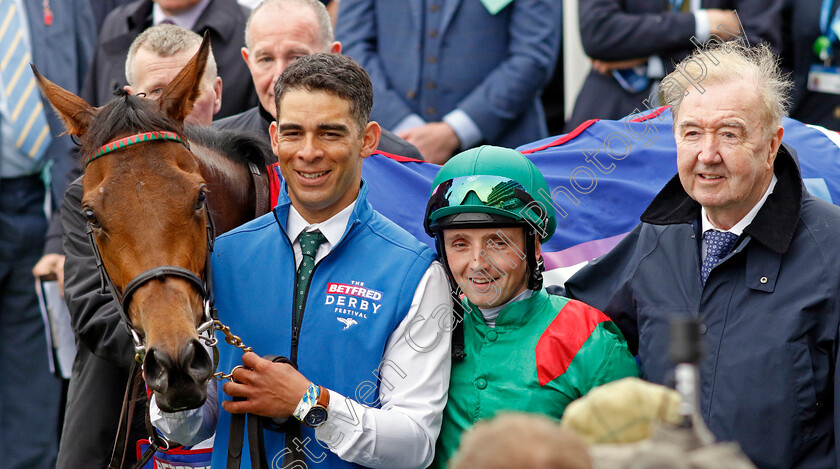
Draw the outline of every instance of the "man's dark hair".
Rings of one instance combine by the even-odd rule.
[[[316,53],[299,58],[287,67],[281,75],[275,85],[275,103],[279,119],[280,105],[284,93],[292,90],[303,89],[310,91],[323,91],[349,101],[351,114],[358,124],[360,134],[369,121],[370,114],[373,102],[373,89],[369,76],[363,67],[350,58],[339,54],[327,53]]]

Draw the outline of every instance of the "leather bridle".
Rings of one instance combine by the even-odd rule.
[[[134,294],[140,287],[153,280],[162,281],[168,277],[174,277],[186,280],[200,293],[203,303],[203,315],[201,324],[197,328],[198,336],[210,347],[214,349],[214,371],[218,364],[217,340],[214,334],[217,329],[224,334],[226,342],[245,351],[252,351],[239,338],[231,333],[229,328],[218,321],[218,315],[214,305],[211,259],[214,246],[215,232],[213,218],[205,205],[207,240],[207,246],[204,270],[201,277],[191,270],[177,266],[158,266],[147,270],[131,279],[121,293],[115,286],[104,265],[94,234],[94,228],[91,222],[87,222],[86,231],[100,275],[101,287],[100,293],[104,294],[107,284],[119,312],[133,340],[135,351],[135,360],[120,419],[120,426],[112,454],[111,467],[121,467],[128,441],[128,430],[122,431],[123,415],[132,415],[132,411],[127,409],[126,403],[131,401],[133,375],[143,361],[146,350],[141,335],[133,325],[127,312]],[[86,160],[86,166],[91,162],[107,154],[134,144],[157,140],[169,140],[183,143],[195,158],[185,139],[173,132],[158,131],[134,135],[103,145],[96,153]],[[262,419],[252,414],[248,424],[251,457],[254,467],[265,467],[265,451],[262,436]],[[169,449],[171,442],[154,431],[146,411],[146,425],[149,436],[150,445],[132,468],[139,468],[148,462],[157,449]],[[257,217],[271,209],[268,191],[261,191],[259,184],[260,172],[256,165],[249,163],[250,171],[255,184]],[[228,460],[229,467],[239,467],[241,455],[242,435],[242,427],[237,441],[240,448],[239,456]],[[287,440],[297,441],[300,436],[300,427],[294,424],[287,432]],[[300,449],[292,445],[292,464],[305,461],[305,457]],[[217,372],[213,375],[217,379],[232,379],[232,372],[228,374]],[[282,357],[275,357],[274,361],[290,361]],[[231,441],[237,440],[237,436],[231,431]],[[242,413],[240,423],[243,428],[245,421]],[[130,427],[130,418],[125,427]]]
[[[94,234],[94,228],[91,222],[87,222],[86,231],[90,245],[94,253],[101,283],[100,294],[106,294],[106,285],[109,287],[112,297],[134,343],[136,361],[142,363],[146,350],[141,335],[133,325],[128,313],[129,306],[134,294],[140,287],[153,280],[163,281],[168,277],[174,277],[186,280],[199,292],[203,303],[203,318],[196,331],[208,346],[214,346],[216,342],[213,325],[216,318],[213,296],[211,258],[214,245],[215,233],[214,224],[209,210],[205,205],[207,240],[207,249],[204,269],[201,276],[186,268],[168,265],[154,267],[143,272],[131,279],[121,293],[115,286],[104,265]],[[173,132],[159,131],[137,134],[105,144],[92,156],[86,160],[86,166],[98,158],[128,146],[140,143],[159,140],[169,140],[183,143],[190,153],[195,157],[185,139]],[[207,337],[200,335],[207,331]]]

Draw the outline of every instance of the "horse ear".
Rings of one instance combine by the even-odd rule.
[[[95,109],[84,100],[76,95],[64,89],[50,81],[41,75],[33,64],[30,65],[40,89],[50,102],[64,123],[68,134],[74,135],[80,137],[85,134],[91,121],[95,115]]]
[[[194,102],[198,99],[201,89],[201,83],[210,50],[210,40],[209,33],[205,32],[200,47],[195,55],[163,91],[159,99],[160,110],[171,118],[181,122],[192,111]]]

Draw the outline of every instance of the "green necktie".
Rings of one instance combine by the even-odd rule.
[[[298,237],[302,255],[302,259],[297,269],[295,281],[295,297],[294,304],[295,322],[300,321],[305,295],[308,288],[311,275],[315,265],[315,255],[320,245],[324,243],[326,239],[321,232],[316,230],[312,232],[302,231]]]

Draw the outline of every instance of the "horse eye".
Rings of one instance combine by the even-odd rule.
[[[206,197],[207,197],[205,189],[201,189],[199,192],[195,205],[195,210],[199,210],[203,208],[205,206],[206,202]]]
[[[86,219],[87,223],[95,228],[99,228],[101,227],[94,211],[90,208],[84,208],[83,213]]]

